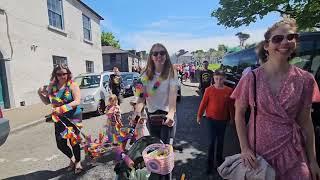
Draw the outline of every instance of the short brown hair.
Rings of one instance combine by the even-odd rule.
[[[225,78],[225,74],[224,70],[220,69],[219,69],[215,70],[215,71],[213,75],[216,76],[224,76]]]

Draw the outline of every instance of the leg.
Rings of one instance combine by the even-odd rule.
[[[151,125],[150,122],[147,122],[147,127],[149,131],[150,135],[156,137],[160,139],[161,130],[161,126],[159,126]]]
[[[217,128],[216,126],[217,136],[217,152],[216,157],[217,161],[215,162],[217,162],[217,166],[220,166],[223,162],[223,153],[224,139],[226,126],[226,122],[222,121],[224,122],[217,122],[216,124]]]
[[[67,156],[67,157],[71,159],[73,156],[72,152],[68,145],[67,144],[67,140],[62,138],[61,134],[59,134],[65,130],[65,128],[62,124],[58,122],[59,123],[55,123],[55,136],[58,149]]]
[[[212,173],[213,169],[214,161],[215,143],[216,135],[215,122],[216,121],[207,119],[208,125],[209,144],[208,154],[207,171],[208,174]]]

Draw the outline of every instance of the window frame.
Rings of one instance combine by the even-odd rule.
[[[84,14],[82,14],[83,30],[83,36],[84,40],[91,41],[92,41],[92,30],[91,21],[90,17],[89,17]],[[85,24],[85,20],[88,20],[88,27],[84,26],[87,24]],[[89,38],[86,38],[86,33],[84,32],[89,32]]]
[[[85,61],[86,65],[86,72],[89,73],[94,73],[94,61],[91,61],[87,60]],[[90,66],[91,64],[91,68]]]
[[[51,0],[47,0],[48,17],[49,22],[49,26],[51,26],[58,29],[63,30],[65,29],[64,24],[64,17],[63,4],[63,0]],[[51,17],[50,19],[51,15],[50,17],[50,11],[53,15],[57,15],[60,19],[61,23],[61,27],[58,25],[53,24],[55,23],[51,23],[54,21],[52,20],[50,21]],[[60,8],[60,12],[56,11],[58,10],[51,9],[51,7],[49,5],[49,1],[52,3],[61,2],[58,4],[60,5],[56,7],[58,8],[58,7]]]
[[[53,67],[55,67],[57,65],[64,64],[68,65],[68,58],[63,56],[59,56],[53,55],[52,57],[53,63]],[[56,58],[58,59],[55,59]]]

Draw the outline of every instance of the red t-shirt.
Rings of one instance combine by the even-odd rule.
[[[225,86],[222,88],[217,88],[212,85],[206,89],[199,108],[198,113],[198,117],[201,117],[203,114],[205,110],[206,112],[206,117],[217,120],[227,120],[231,117],[229,117],[229,112],[232,111],[233,107],[233,102],[230,96],[232,94],[233,90],[232,88]]]

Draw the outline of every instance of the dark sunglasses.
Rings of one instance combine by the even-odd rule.
[[[67,73],[57,73],[56,75],[59,77],[64,76],[69,74]]]
[[[284,40],[285,37],[288,41],[292,41],[294,39],[298,39],[299,37],[299,35],[295,33],[291,34],[283,35],[275,35],[271,38],[271,42],[275,44],[280,43]]]
[[[159,53],[162,57],[163,56],[167,53],[164,51],[158,51],[160,52],[155,51],[151,53],[153,54],[152,55],[156,57],[156,55],[157,57]]]

